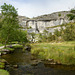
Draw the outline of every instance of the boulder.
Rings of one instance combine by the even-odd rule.
[[[42,62],[43,61],[36,59],[38,60],[33,60],[31,64],[32,66],[36,66],[37,64]]]
[[[11,67],[9,66],[11,65],[6,65],[7,68]]]
[[[48,59],[48,61],[53,62],[55,60],[51,59]]]
[[[7,49],[3,49],[0,51],[5,52],[9,52],[9,50]]]
[[[18,68],[18,65],[13,65],[13,68]]]
[[[5,55],[8,53],[6,52],[1,53],[4,55]]]
[[[28,44],[25,48],[25,50],[30,51],[31,50],[31,46],[29,45]]]
[[[10,45],[6,47],[13,48],[13,47],[14,46]]]

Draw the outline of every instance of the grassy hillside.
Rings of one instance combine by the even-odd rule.
[[[46,60],[50,59],[54,59],[55,62],[58,62],[64,64],[70,65],[74,64],[75,66],[75,41],[71,41],[69,42],[55,43],[39,43],[31,44],[32,48],[31,53],[42,59],[46,59]]]

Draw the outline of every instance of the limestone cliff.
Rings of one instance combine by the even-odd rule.
[[[67,23],[71,22],[68,20],[67,14],[70,14],[70,11],[63,11],[59,12],[56,12],[51,14],[45,15],[40,16],[32,18],[33,19],[28,19],[24,21],[25,23],[25,25],[22,26],[26,26],[27,25],[28,28],[31,28],[29,29],[28,30],[28,33],[33,33],[31,32],[38,33],[43,33],[44,30],[50,27],[51,27],[64,24]],[[52,30],[51,28],[47,30],[50,32],[53,32],[55,30]]]

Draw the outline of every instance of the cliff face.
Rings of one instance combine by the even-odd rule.
[[[21,21],[24,22],[24,26],[23,24],[21,25],[25,28],[27,25],[28,29],[28,33],[33,33],[31,32],[38,33],[43,33],[44,30],[48,30],[49,32],[53,32],[54,31],[53,28],[51,29],[52,28],[48,29],[47,28],[55,26],[60,25],[71,22],[69,21],[67,16],[66,15],[71,13],[68,11],[62,11],[60,12],[56,12],[51,14],[45,15],[40,16],[32,18],[33,19],[28,19]],[[58,29],[59,29],[59,28],[58,27]]]
[[[26,24],[26,21],[30,18],[23,16],[18,16],[19,21],[19,25],[24,28],[25,28]]]

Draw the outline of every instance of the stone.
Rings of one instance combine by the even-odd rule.
[[[2,55],[1,51],[0,53],[0,57]]]
[[[8,53],[6,52],[1,53],[4,55],[5,55]]]
[[[18,65],[13,65],[13,68],[18,68]]]
[[[34,66],[38,65],[36,64],[43,62],[41,60],[37,59],[35,60],[33,60],[31,65]]]
[[[13,47],[14,46],[10,45],[6,47],[13,48]]]
[[[9,52],[9,50],[7,49],[3,49],[0,51]]]
[[[55,61],[52,59],[48,59],[48,61],[53,62],[51,61]]]
[[[7,68],[11,66],[10,65],[6,65]]]

